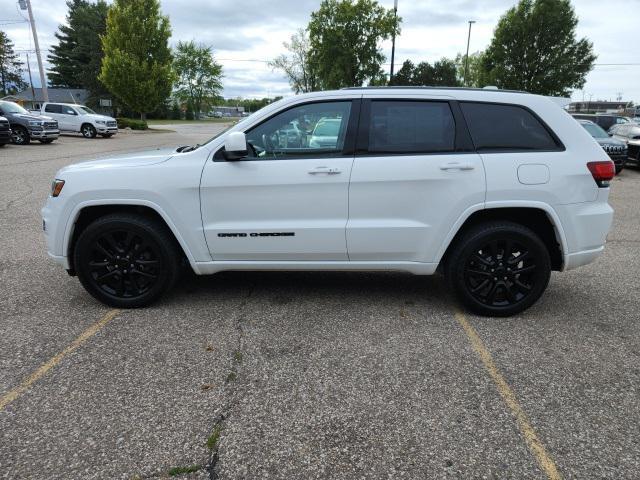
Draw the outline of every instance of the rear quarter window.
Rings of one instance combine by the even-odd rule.
[[[474,145],[478,151],[541,151],[560,150],[562,146],[536,116],[525,108],[516,105],[494,104],[475,102],[461,102],[460,105],[469,128]]]

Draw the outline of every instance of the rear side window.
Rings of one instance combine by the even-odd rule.
[[[368,151],[372,153],[428,153],[453,151],[455,142],[455,123],[448,102],[408,101],[372,101],[370,114]]]
[[[58,114],[62,112],[62,110],[61,105],[53,104],[47,104],[45,107],[45,112],[50,113]]]
[[[478,151],[520,151],[543,150],[558,150],[559,146],[544,125],[531,113],[526,109],[519,106],[496,104],[464,102],[460,105],[468,125],[472,139]]]

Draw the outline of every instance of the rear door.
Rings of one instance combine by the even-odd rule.
[[[58,122],[60,129],[63,129],[61,120],[62,106],[59,104],[49,103],[45,105],[44,111],[44,115],[52,118]]]
[[[349,198],[349,220],[347,224],[347,241],[349,260],[354,261],[400,261],[435,262],[444,240],[462,214],[471,206],[483,204],[485,195],[485,179],[482,161],[474,151],[457,103],[446,97],[384,97],[369,93],[363,100],[355,159],[351,178]]]

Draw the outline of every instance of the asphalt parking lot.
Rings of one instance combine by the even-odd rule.
[[[596,263],[572,272],[554,274],[543,300],[521,316],[504,319],[481,318],[458,312],[441,278],[388,273],[226,273],[204,278],[189,277],[159,304],[144,310],[115,311],[95,302],[78,283],[46,257],[39,213],[57,168],[80,160],[121,152],[204,141],[222,127],[216,124],[159,133],[124,133],[107,140],[66,136],[51,145],[9,146],[0,150],[0,396],[0,478],[68,479],[159,478],[321,478],[636,479],[640,471],[640,254],[640,170],[626,169],[612,183],[611,202],[617,212],[605,254]]]

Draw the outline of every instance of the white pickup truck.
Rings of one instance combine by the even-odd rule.
[[[60,131],[65,132],[76,132],[81,133],[86,138],[95,138],[98,134],[106,138],[110,137],[118,133],[117,121],[111,117],[98,114],[86,106],[76,104],[54,103],[44,103],[41,108],[41,114],[53,118],[58,121]]]

